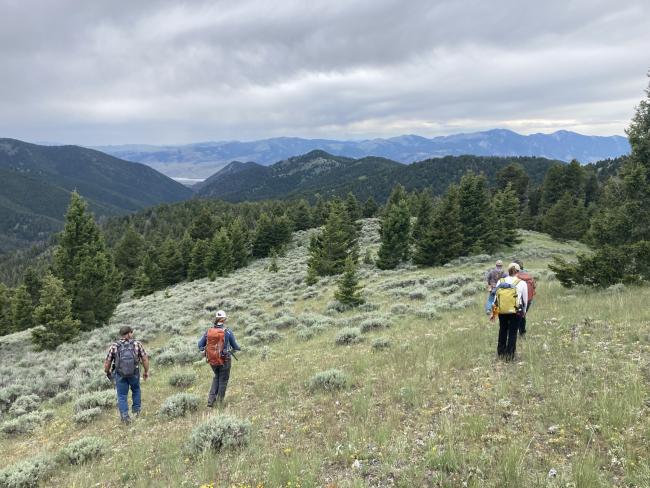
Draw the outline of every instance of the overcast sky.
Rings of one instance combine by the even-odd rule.
[[[0,137],[90,145],[132,143],[172,144],[214,140],[247,140],[278,136],[292,136],[355,139],[413,134],[430,136],[495,128],[509,128],[521,133],[546,132],[564,129],[595,135],[622,134],[644,93],[650,61],[650,3],[646,0],[582,0],[578,1],[474,0],[240,0],[234,1],[0,0]]]

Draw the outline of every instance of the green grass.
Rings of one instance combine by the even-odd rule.
[[[182,367],[197,374],[197,382],[183,390],[201,397],[199,410],[170,422],[155,414],[166,398],[179,391],[168,380],[181,366],[153,366],[151,380],[143,384],[144,415],[125,430],[119,425],[116,410],[104,411],[98,420],[83,426],[71,422],[73,401],[54,407],[55,419],[34,435],[0,438],[5,465],[43,453],[55,453],[57,448],[83,437],[96,436],[109,440],[111,449],[82,469],[74,466],[59,468],[47,486],[198,486],[212,483],[216,486],[423,486],[515,487],[649,486],[650,394],[650,289],[629,287],[620,291],[566,290],[548,276],[545,266],[554,252],[570,257],[579,245],[555,243],[542,234],[526,233],[524,244],[499,256],[505,259],[522,255],[527,268],[539,277],[538,295],[528,318],[528,337],[518,343],[518,361],[505,363],[495,360],[497,325],[486,320],[482,310],[483,292],[464,294],[474,300],[469,307],[454,311],[440,305],[440,320],[418,318],[417,309],[448,299],[432,290],[424,301],[395,296],[396,287],[385,284],[399,279],[430,280],[451,275],[472,276],[472,282],[460,288],[476,287],[493,257],[448,267],[381,272],[365,267],[365,296],[381,308],[363,317],[386,315],[396,303],[406,303],[413,311],[391,319],[391,328],[367,331],[362,342],[341,346],[334,341],[342,326],[331,326],[306,341],[297,339],[294,327],[282,331],[286,339],[271,344],[267,359],[243,352],[233,365],[224,413],[251,422],[251,442],[244,448],[190,458],[185,448],[193,428],[209,416],[221,413],[203,408],[213,374],[204,362]],[[200,294],[207,303],[234,284],[249,284],[235,297],[273,317],[273,292],[289,294],[289,282],[304,265],[304,246],[279,259],[279,273],[266,273],[262,262],[225,279],[223,287],[215,291],[215,283],[189,283],[173,289],[171,300],[158,296],[120,308],[117,315],[129,313],[138,321],[156,307],[173,307],[173,313],[184,314],[181,301]],[[282,313],[321,313],[332,298],[335,283],[321,284],[317,298],[297,298]],[[348,376],[349,386],[339,390],[311,392],[306,386],[314,374],[336,368]],[[187,341],[193,340],[205,317],[200,310],[193,315]],[[243,328],[237,328],[238,316],[246,316],[246,310],[230,313],[232,327],[245,347]],[[372,341],[381,336],[389,339],[391,347],[373,352]],[[149,348],[163,346],[171,335],[160,333]],[[353,311],[332,316],[335,320],[360,314]],[[294,295],[301,297],[305,286],[300,284]],[[254,291],[262,285],[270,297]],[[552,468],[558,473],[554,479],[547,476]]]

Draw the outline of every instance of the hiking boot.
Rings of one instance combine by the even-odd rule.
[[[214,403],[207,403],[207,408],[214,408]]]
[[[133,416],[136,420],[137,419],[140,417],[140,411],[135,411],[133,412]]]
[[[130,424],[131,420],[131,419],[128,415],[126,416],[121,417],[121,422],[125,424]]]

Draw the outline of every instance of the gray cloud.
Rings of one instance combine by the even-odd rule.
[[[30,1],[0,0],[0,60],[0,136],[89,144],[140,142],[178,143],[202,140],[247,139],[281,135],[356,138],[416,133],[427,136],[505,126],[524,133],[568,129],[591,134],[622,134],[647,83],[644,77],[650,64],[647,54],[650,43],[650,5],[644,0],[628,0],[614,6],[611,1],[594,0],[537,2],[460,0],[403,2],[392,0],[266,2],[261,0],[196,2],[158,1],[134,2]]]

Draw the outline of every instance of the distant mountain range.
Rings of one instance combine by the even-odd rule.
[[[2,183],[0,194],[0,253],[46,239],[50,233],[61,230],[71,191],[76,190],[88,201],[90,209],[98,216],[119,215],[162,203],[179,201],[192,197],[192,192],[181,184],[145,165],[122,160],[95,150],[74,146],[42,146],[11,139],[0,139],[0,176]]]
[[[468,170],[485,174],[490,182],[495,182],[498,171],[508,164],[515,163],[522,165],[529,175],[533,185],[540,185],[548,169],[552,164],[566,164],[562,161],[533,157],[449,156],[431,159],[406,165],[385,158],[367,157],[357,159],[331,155],[319,149],[303,155],[289,158],[268,166],[250,162],[232,162],[212,176],[194,187],[199,198],[217,198],[233,202],[252,200],[292,198],[312,198],[317,192],[326,198],[337,196],[343,197],[349,192],[353,192],[362,201],[371,196],[379,203],[384,202],[395,184],[400,183],[408,190],[431,188],[435,194],[443,194],[450,184],[458,182]]]
[[[246,142],[209,142],[177,146],[158,146],[136,145],[101,146],[97,149],[122,159],[144,163],[171,177],[178,178],[206,178],[234,160],[246,162],[253,161],[264,166],[315,150],[322,150],[333,155],[357,159],[371,156],[385,158],[402,163],[410,163],[436,157],[452,155],[501,156],[533,156],[564,161],[576,159],[583,163],[616,157],[629,153],[630,147],[626,138],[619,136],[587,136],[568,131],[559,131],[549,134],[521,135],[509,130],[497,129],[489,131],[427,138],[414,135],[405,135],[391,138],[356,141],[347,141],[282,137]]]

